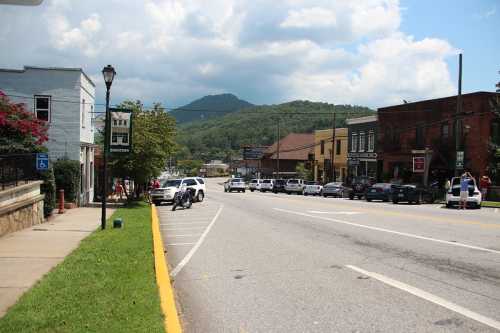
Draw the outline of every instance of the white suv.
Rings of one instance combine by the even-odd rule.
[[[244,180],[240,178],[235,178],[231,179],[228,179],[224,184],[224,191],[227,192],[237,191],[238,192],[245,192],[246,188],[246,186]]]
[[[286,184],[285,187],[285,192],[288,194],[294,193],[301,194],[302,196],[304,189],[305,185],[303,180],[301,179],[289,179]]]
[[[185,185],[192,191],[193,195],[193,202],[202,202],[206,193],[206,188],[205,183],[203,179],[198,177],[186,177],[188,178],[176,179],[171,179],[167,180],[162,183],[160,188],[153,189],[151,193],[151,199],[154,204],[158,205],[164,201],[169,202],[173,202],[175,193],[179,191],[181,186]]]
[[[262,183],[260,188],[260,192],[265,192],[274,190],[273,189],[274,183],[274,179],[264,179]]]
[[[263,180],[261,179],[252,179],[249,183],[249,190],[252,192],[256,190],[260,190],[261,186],[261,185],[263,182]]]

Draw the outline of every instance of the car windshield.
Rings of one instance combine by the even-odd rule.
[[[272,180],[268,179],[267,179],[262,182],[264,183],[272,183]]]
[[[371,187],[378,188],[390,188],[391,186],[391,184],[387,183],[377,183],[375,184]]]
[[[288,180],[288,183],[291,184],[298,184],[299,182],[299,180],[295,179],[292,179]]]
[[[237,179],[232,179],[232,182],[235,183],[243,182],[244,181],[240,178],[235,178]]]
[[[318,183],[313,181],[306,181],[305,184],[308,185],[318,185]]]
[[[180,186],[182,180],[180,179],[171,179],[173,180],[168,180],[163,183],[162,187],[166,188],[167,187],[179,187],[179,184]]]
[[[252,178],[251,183],[256,183],[259,181],[255,179],[253,179]]]

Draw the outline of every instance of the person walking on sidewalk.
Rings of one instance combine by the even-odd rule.
[[[466,209],[467,204],[467,200],[469,192],[469,187],[470,181],[474,179],[473,178],[471,174],[469,172],[465,172],[461,177],[460,182],[460,200],[459,209]]]
[[[480,180],[480,189],[482,196],[482,200],[486,200],[488,190],[491,185],[491,180],[487,175],[483,175]]]
[[[115,190],[116,198],[122,200],[123,192],[123,187],[119,181],[118,180],[115,186]]]

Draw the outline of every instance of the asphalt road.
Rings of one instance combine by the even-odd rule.
[[[459,211],[445,209],[437,205],[405,205],[267,193],[224,193],[219,180],[210,179],[208,183],[208,193],[204,202],[195,204],[191,210],[171,212],[170,206],[159,206],[160,221],[182,322],[185,332],[500,332],[500,213],[493,209]]]

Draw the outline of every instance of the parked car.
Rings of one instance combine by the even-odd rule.
[[[343,197],[344,192],[345,188],[341,182],[331,182],[323,186],[323,187],[322,193],[323,197],[333,196],[331,197]]]
[[[369,202],[373,200],[380,200],[385,202],[392,201],[392,193],[393,185],[389,183],[377,183],[373,185],[367,188],[367,189],[365,197],[368,202]]]
[[[162,202],[168,202],[172,203],[175,197],[175,193],[179,191],[181,186],[184,185],[189,189],[192,195],[193,202],[199,202],[203,201],[206,193],[206,188],[205,183],[203,179],[198,177],[186,177],[188,178],[176,179],[170,179],[163,182],[160,187],[151,191],[151,199],[154,204],[158,205]]]
[[[288,194],[295,193],[299,194],[303,194],[304,187],[305,185],[303,180],[301,179],[289,179],[286,183],[285,188],[285,192]]]
[[[460,197],[460,177],[454,177],[451,181],[451,186],[449,190],[446,195],[446,207],[450,208],[455,205],[459,205]],[[479,209],[481,208],[482,196],[480,192],[474,179],[470,179],[468,187],[467,207],[473,207]]]
[[[433,201],[433,194],[428,190],[424,188],[419,185],[411,184],[405,184],[401,185],[393,185],[392,199],[392,203],[397,204],[401,202],[405,202],[418,204],[426,202],[431,204]]]
[[[284,193],[285,191],[286,180],[284,179],[275,179],[273,183],[273,187],[272,192],[275,193]]]
[[[262,179],[252,179],[249,183],[249,190],[252,192],[256,190],[260,190],[261,185],[263,181]]]
[[[237,191],[238,192],[245,192],[246,188],[246,184],[242,178],[231,178],[233,179],[228,179],[224,184],[224,191],[227,192]]]
[[[274,179],[264,179],[261,185],[260,190],[262,192],[273,191]]]
[[[310,195],[321,195],[323,190],[323,186],[317,182],[311,181],[306,181],[305,184],[304,188],[303,193],[305,196]]]
[[[356,177],[351,184],[351,186],[348,190],[348,195],[349,199],[353,200],[356,196],[359,200],[365,198],[366,192],[368,188],[369,187],[375,183],[375,182],[374,178],[370,177],[362,176],[360,177]]]

